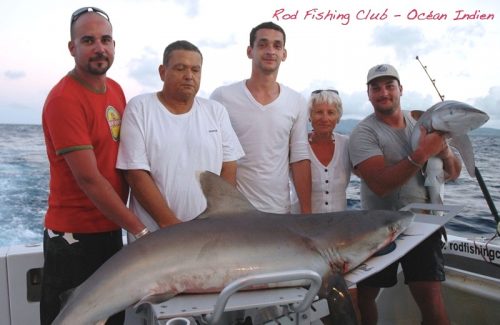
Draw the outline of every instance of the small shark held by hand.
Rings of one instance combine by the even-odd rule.
[[[347,211],[334,213],[301,215],[264,213],[256,210],[236,189],[214,173],[204,172],[199,175],[201,186],[207,199],[207,211],[194,220],[158,230],[126,246],[106,262],[90,277],[74,290],[53,324],[95,324],[130,306],[162,301],[182,293],[218,293],[228,284],[245,276],[304,269],[311,270],[322,276],[324,283],[319,293],[320,297],[331,295],[332,285],[338,285],[339,277],[344,287],[337,291],[337,301],[339,291],[344,290],[348,296],[342,275],[362,263],[380,249],[390,243],[407,228],[414,218],[414,213],[407,211]],[[340,305],[340,311],[333,302],[329,311],[343,324],[355,324],[356,320],[350,304],[350,299],[346,298],[349,304]],[[309,284],[300,282],[268,284],[269,287]]]
[[[475,160],[472,145],[467,133],[481,126],[488,121],[489,117],[486,113],[467,104],[462,102],[451,100],[445,100],[434,105],[422,114],[418,119],[413,131],[411,138],[412,149],[416,150],[421,133],[420,126],[424,127],[428,133],[437,131],[444,132],[449,141],[449,145],[457,149],[470,176],[475,177]],[[431,157],[427,162],[425,169],[425,186],[428,187],[431,203],[443,204],[443,199],[442,195],[445,179],[442,160],[436,157]]]

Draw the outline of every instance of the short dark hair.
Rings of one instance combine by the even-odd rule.
[[[254,43],[256,39],[256,34],[258,30],[263,29],[270,29],[278,31],[282,33],[283,35],[283,46],[286,42],[286,36],[285,32],[282,27],[272,22],[265,22],[258,25],[251,30],[250,35],[250,47],[253,47]]]
[[[163,65],[167,65],[168,63],[169,58],[173,51],[178,50],[194,51],[200,54],[200,55],[203,62],[203,57],[201,52],[198,48],[198,47],[188,41],[184,40],[179,40],[171,43],[165,48],[163,56]]]

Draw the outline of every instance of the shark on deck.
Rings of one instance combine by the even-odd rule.
[[[237,279],[250,275],[305,269],[314,271],[321,275],[324,283],[319,293],[320,297],[328,297],[331,286],[340,283],[346,289],[341,275],[356,267],[393,240],[407,228],[414,218],[414,213],[407,211],[349,211],[321,214],[300,215],[286,214],[271,214],[258,211],[232,186],[214,174],[206,172],[199,174],[200,183],[207,199],[207,211],[194,220],[161,229],[126,246],[106,262],[90,277],[72,292],[53,324],[95,324],[130,306],[150,302],[162,301],[182,293],[208,293],[219,292],[228,284]],[[344,324],[356,323],[353,313],[341,309],[352,307],[349,299],[339,307],[330,304],[330,313]],[[267,287],[289,285],[293,283],[275,283]],[[297,282],[292,285],[303,285],[308,284]]]

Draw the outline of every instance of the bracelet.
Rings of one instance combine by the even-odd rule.
[[[138,233],[134,235],[135,239],[138,239],[148,234],[149,234],[149,230],[146,226],[143,230]]]
[[[423,164],[420,164],[413,160],[409,154],[407,157],[407,160],[413,165],[419,168],[420,169],[424,168],[423,167]]]

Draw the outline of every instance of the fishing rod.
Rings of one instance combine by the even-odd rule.
[[[497,210],[486,185],[477,166],[475,166],[475,175],[478,182],[481,190],[491,212],[494,218],[497,225],[497,234],[500,234],[500,218],[498,214]],[[439,91],[436,85],[435,80],[429,74],[426,66],[423,65],[418,56],[416,56],[416,59],[420,64],[424,70],[439,96],[442,102],[444,100],[444,96]]]
[[[435,79],[431,78],[431,77],[427,70],[427,66],[424,66],[420,60],[418,55],[417,57],[416,55],[416,59],[420,64],[424,70],[429,79],[433,85],[441,100],[442,101],[444,101],[444,95],[441,94],[438,89],[435,82]]]

